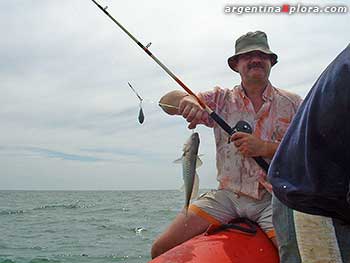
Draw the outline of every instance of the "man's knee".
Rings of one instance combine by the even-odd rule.
[[[176,246],[184,242],[197,235],[202,233],[208,228],[209,224],[206,220],[198,216],[190,210],[186,217],[184,214],[179,214],[166,231],[157,238],[154,242],[151,249],[151,253],[152,259],[162,254]]]
[[[151,255],[152,259],[153,259],[164,253],[167,250],[165,250],[163,245],[162,244],[158,238],[157,241],[156,239],[152,245],[151,251]]]

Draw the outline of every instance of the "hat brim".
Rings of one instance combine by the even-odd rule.
[[[266,49],[259,47],[250,47],[247,49],[245,49],[232,56],[229,58],[228,59],[228,64],[230,68],[236,72],[239,72],[234,68],[236,67],[239,55],[247,53],[254,51],[260,51],[266,54],[270,55],[271,59],[271,66],[274,66],[278,61],[278,56],[274,53],[269,50],[270,49]]]

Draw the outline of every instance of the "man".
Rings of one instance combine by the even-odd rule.
[[[275,156],[269,170],[269,178],[273,186],[274,193],[278,199],[273,200],[274,214],[274,220],[278,242],[281,246],[280,255],[282,263],[313,262],[350,262],[350,209],[349,190],[350,176],[349,168],[350,158],[350,126],[349,122],[350,112],[350,44],[325,70],[316,82],[298,111]],[[317,238],[322,234],[324,238]],[[316,229],[318,233],[312,233]],[[294,211],[291,208],[301,212]]]
[[[237,40],[235,46],[235,54],[227,60],[231,69],[240,74],[241,78],[241,85],[236,86],[232,89],[222,89],[217,87],[212,91],[200,93],[199,97],[213,110],[221,116],[231,127],[241,120],[247,121],[254,128],[254,133],[250,134],[238,132],[230,137],[215,123],[192,96],[180,91],[172,91],[161,98],[161,103],[180,107],[178,111],[173,108],[163,108],[168,114],[180,114],[190,123],[188,128],[193,129],[198,124],[203,124],[214,129],[216,144],[217,172],[218,189],[210,191],[191,204],[187,216],[183,213],[179,214],[165,232],[159,236],[153,245],[151,253],[153,258],[161,254],[175,246],[205,231],[210,224],[219,225],[239,217],[245,217],[257,222],[262,229],[274,242],[274,231],[271,220],[271,194],[265,189],[270,187],[265,179],[266,175],[251,157],[260,156],[269,160],[273,157],[278,145],[294,115],[301,100],[299,96],[273,87],[269,81],[270,68],[277,63],[277,55],[269,49],[266,33],[259,31],[246,33]]]

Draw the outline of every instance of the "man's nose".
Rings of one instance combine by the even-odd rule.
[[[252,55],[250,62],[261,62],[262,61],[262,57],[258,55],[254,55],[253,57]]]

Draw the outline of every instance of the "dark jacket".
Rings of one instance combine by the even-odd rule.
[[[291,208],[307,213],[338,218],[350,223],[350,196],[349,192],[350,162],[350,44],[324,71],[314,85],[300,107],[281,143],[272,161],[268,174],[274,193],[279,200]]]

